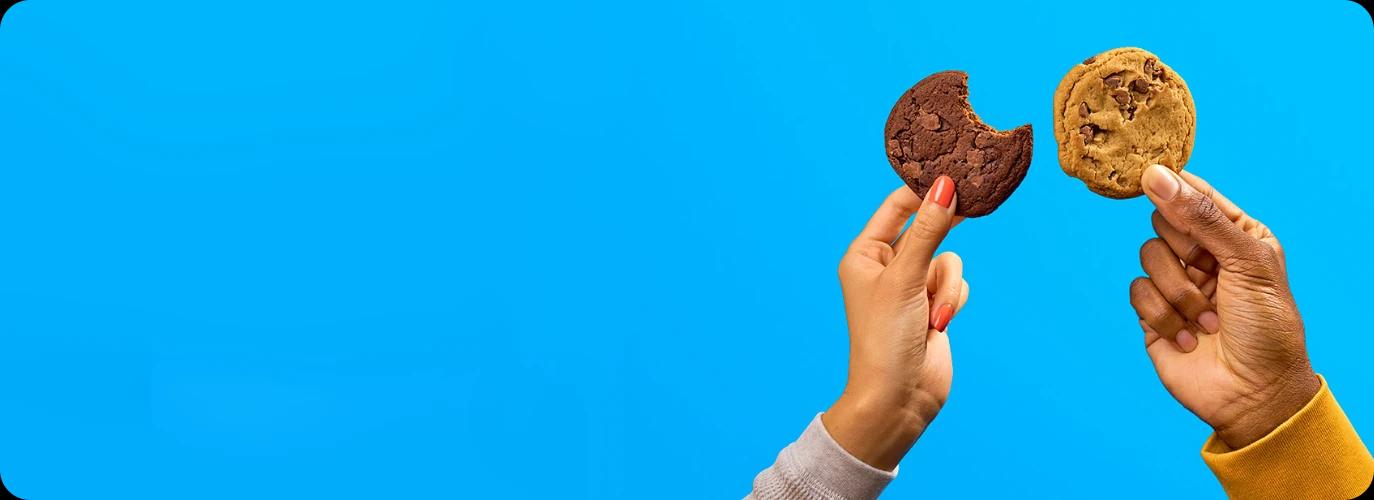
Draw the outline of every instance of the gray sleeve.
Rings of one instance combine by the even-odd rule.
[[[799,439],[782,450],[773,465],[758,474],[755,478],[752,491],[745,499],[813,500],[864,499],[876,498],[896,475],[897,471],[887,472],[864,463],[846,452],[827,432],[818,414],[811,422]]]

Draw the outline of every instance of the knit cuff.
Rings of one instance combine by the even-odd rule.
[[[804,484],[826,498],[843,498],[847,499],[876,498],[896,475],[897,471],[888,472],[868,465],[845,451],[830,435],[823,424],[819,413],[811,422],[799,439],[787,447],[779,456],[779,470],[798,484]]]
[[[1330,391],[1322,377],[1320,390],[1302,409],[1263,438],[1238,450],[1232,450],[1213,433],[1204,445],[1202,452],[1203,460],[1212,470],[1230,497],[1250,499],[1333,498],[1347,499],[1356,497],[1368,488],[1374,471],[1374,460]]]

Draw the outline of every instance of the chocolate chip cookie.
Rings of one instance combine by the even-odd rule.
[[[981,122],[968,101],[967,75],[959,71],[945,71],[927,76],[904,93],[891,110],[885,129],[886,151],[890,164],[912,190],[924,196],[939,175],[947,175],[954,180],[957,197],[956,215],[977,217],[989,214],[1009,198],[1025,177],[1031,160],[1032,148],[1032,130],[1029,124],[1002,133]]]
[[[1080,179],[1094,192],[1112,198],[1130,198],[1143,194],[1140,180],[1144,169],[1152,164],[1160,164],[1177,171],[1182,169],[1190,156],[1194,142],[1196,117],[1193,99],[1184,80],[1154,54],[1138,48],[1118,48],[1091,57],[1071,69],[1058,86],[1053,102],[1054,128],[1061,168],[1069,175]]]

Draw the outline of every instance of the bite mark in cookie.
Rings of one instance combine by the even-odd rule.
[[[945,71],[928,76],[906,91],[891,110],[885,129],[885,140],[888,159],[894,169],[913,191],[923,196],[940,175],[947,175],[955,181],[957,200],[956,215],[976,217],[989,214],[1006,201],[1023,180],[1028,170],[1032,152],[1032,131],[1029,123],[1003,133],[983,123],[973,111],[968,101],[967,74],[957,71]]]

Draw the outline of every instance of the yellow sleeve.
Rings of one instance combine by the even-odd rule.
[[[1328,388],[1326,381],[1322,378],[1320,392],[1297,413],[1263,438],[1238,450],[1232,450],[1213,434],[1204,445],[1201,455],[1232,499],[1352,499],[1369,489],[1374,472],[1374,460]]]

